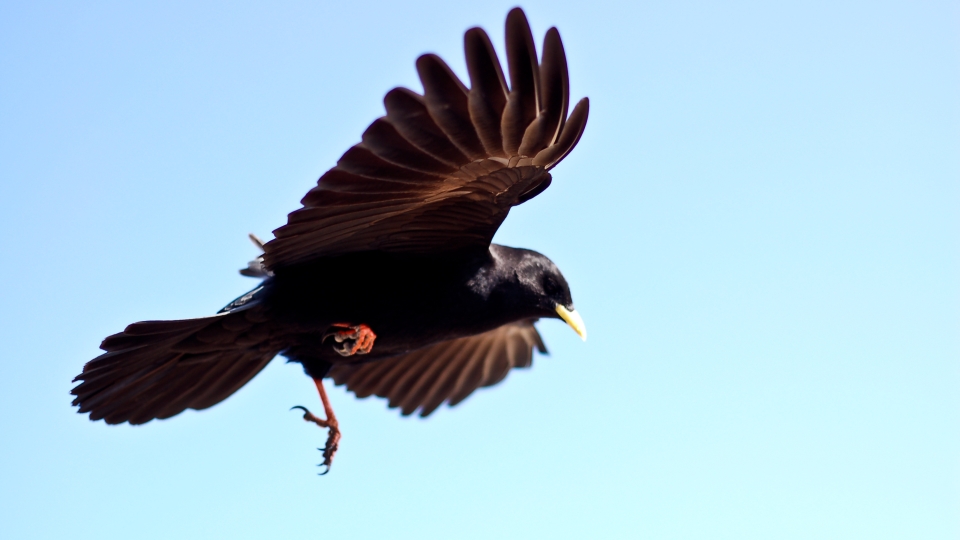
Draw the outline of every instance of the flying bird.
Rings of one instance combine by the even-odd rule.
[[[374,121],[332,169],[328,169],[266,244],[251,235],[263,253],[240,272],[263,281],[212,316],[185,320],[136,322],[102,341],[103,354],[88,362],[75,380],[73,404],[95,421],[137,424],[172,417],[188,408],[202,410],[221,402],[249,381],[278,354],[300,364],[317,387],[326,417],[320,418],[303,407],[304,419],[329,430],[321,464],[328,473],[342,434],[324,386],[325,377],[362,397],[378,395],[405,414],[428,415],[445,402],[455,406],[478,388],[499,383],[511,369],[531,366],[534,350],[547,351],[533,323],[542,318],[562,319],[586,340],[584,323],[574,308],[569,286],[557,266],[541,253],[490,243],[511,208],[536,196],[551,184],[551,170],[575,147],[585,128],[590,103],[583,97],[568,115],[569,91],[566,55],[556,27],[546,31],[540,61],[524,11],[515,7],[506,18],[507,77],[488,36],[480,27],[465,32],[464,44],[470,87],[465,86],[441,58],[428,53],[415,62],[424,94],[395,87],[384,98],[386,115]]]

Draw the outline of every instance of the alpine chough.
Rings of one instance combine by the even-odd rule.
[[[321,380],[329,378],[361,397],[381,396],[407,416],[417,411],[425,417],[445,402],[455,406],[478,388],[499,383],[511,369],[530,366],[534,349],[547,352],[533,322],[541,318],[562,318],[585,340],[585,327],[573,304],[568,284],[554,263],[537,252],[490,243],[511,208],[541,193],[551,182],[550,170],[572,150],[585,130],[589,100],[582,98],[568,115],[569,91],[565,53],[557,28],[547,30],[539,63],[530,29],[522,9],[515,8],[507,15],[505,31],[509,86],[489,37],[481,28],[468,29],[463,39],[471,88],[467,88],[439,56],[426,53],[415,62],[424,93],[395,87],[384,98],[386,115],[373,122],[355,145],[325,174],[269,242],[256,241],[264,253],[240,273],[263,279],[259,285],[212,316],[185,320],[136,322],[101,342],[104,353],[87,363],[75,380],[73,404],[95,421],[138,424],[171,417],[187,409],[206,409],[224,400],[255,376],[278,354],[301,364],[319,392],[327,418],[318,418],[302,407],[305,419],[330,429],[322,463],[329,470],[341,433]]]

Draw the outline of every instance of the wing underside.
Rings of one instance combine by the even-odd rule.
[[[424,90],[422,95],[401,87],[390,91],[384,99],[386,115],[373,122],[365,132],[360,143],[349,149],[302,200],[303,207],[289,214],[288,223],[274,231],[275,239],[265,244],[264,266],[271,270],[326,256],[369,250],[432,253],[487,246],[510,209],[543,191],[552,180],[548,171],[563,159],[578,142],[587,121],[588,101],[584,97],[567,116],[569,97],[567,62],[558,31],[552,27],[546,34],[539,63],[531,32],[523,12],[518,7],[509,13],[505,29],[509,86],[488,35],[480,28],[469,29],[464,38],[470,88],[464,85],[442,59],[430,53],[419,58],[416,65]]]
[[[445,402],[452,406],[458,404],[479,388],[493,385],[503,380],[512,369],[531,367],[534,349],[546,354],[546,348],[532,321],[524,321],[500,327],[482,334],[442,342],[402,356],[358,365],[343,364],[333,367],[329,374],[336,384],[345,386],[361,398],[374,395],[388,399],[389,407],[400,409],[403,415],[409,415],[419,410],[420,416],[426,417]]]

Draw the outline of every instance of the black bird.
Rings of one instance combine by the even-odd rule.
[[[302,407],[304,418],[330,430],[322,462],[328,472],[341,434],[321,380],[328,377],[361,397],[380,395],[405,415],[418,411],[425,417],[445,402],[455,406],[478,388],[499,383],[511,368],[530,366],[534,349],[547,352],[533,323],[541,318],[562,318],[585,340],[585,327],[573,304],[568,284],[554,263],[537,252],[490,243],[509,210],[542,192],[552,182],[549,171],[573,149],[585,128],[589,100],[582,99],[568,116],[569,91],[566,58],[557,29],[546,32],[540,63],[525,14],[517,7],[506,16],[506,41],[509,87],[488,35],[480,28],[469,29],[463,38],[471,88],[467,88],[438,56],[426,53],[415,62],[425,94],[397,87],[385,95],[386,116],[378,118],[302,200],[302,205],[266,244],[251,236],[264,253],[240,273],[264,279],[257,288],[230,303],[214,316],[186,320],[137,322],[101,342],[105,353],[87,363],[76,381],[74,404],[92,420],[137,424],[171,417],[189,408],[205,410],[233,394],[278,354],[301,364],[319,391],[327,418],[320,419]]]

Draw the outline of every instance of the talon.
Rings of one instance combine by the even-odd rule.
[[[357,354],[367,354],[372,350],[376,336],[370,327],[364,324],[356,325],[351,325],[344,323],[338,323],[331,325],[331,330],[324,334],[321,340],[323,341],[332,336],[336,343],[344,343],[343,347],[333,347],[334,351],[343,356],[351,356]]]

